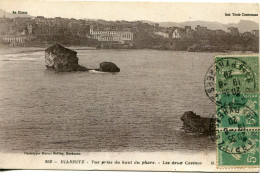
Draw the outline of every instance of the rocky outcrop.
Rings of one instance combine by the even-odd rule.
[[[56,44],[50,47],[45,50],[45,59],[46,67],[49,69],[54,69],[59,72],[81,71],[86,71],[89,70],[85,67],[79,65],[78,62],[79,60],[77,56],[77,52],[74,51],[64,47],[63,46],[59,44]]]
[[[197,114],[192,111],[187,111],[182,115],[181,119],[183,122],[183,128],[182,128],[185,132],[190,133],[197,133],[202,134],[209,135],[213,132],[210,131],[213,130],[214,127],[212,128],[209,126],[214,125],[215,120],[213,119],[215,118],[208,118],[202,117],[199,115],[195,115]]]
[[[99,67],[98,71],[107,72],[120,72],[120,68],[117,67],[114,63],[110,62],[103,62],[101,63],[100,64],[100,69]]]
[[[89,69],[85,67],[79,65],[78,62],[79,60],[77,56],[77,52],[74,51],[64,47],[63,46],[59,44],[56,44],[50,47],[45,50],[45,59],[46,67],[49,69],[53,69],[59,72],[81,71],[87,71],[92,70],[104,72],[120,72],[120,68],[117,67],[114,63],[110,62],[104,62],[100,63],[100,67],[97,69]]]

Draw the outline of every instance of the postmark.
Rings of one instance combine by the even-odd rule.
[[[215,133],[211,130],[212,139],[216,139],[217,155],[217,163],[218,168],[227,167],[241,167],[259,166],[259,132],[260,128],[259,121],[259,86],[258,82],[259,78],[259,64],[258,56],[235,56],[231,57],[215,57],[215,78],[216,90],[215,92],[216,96],[215,100],[217,112],[215,116],[215,120],[211,124],[211,129],[215,129]]]
[[[216,97],[218,97],[218,93],[226,93],[226,94],[230,99],[230,95],[237,96],[241,99],[242,98],[242,100],[237,101],[241,104],[243,101],[243,97],[239,95],[241,91],[244,92],[244,91],[248,92],[253,91],[258,88],[258,86],[256,77],[255,68],[254,70],[249,67],[246,62],[237,58],[233,57],[226,57],[228,58],[224,58],[218,59],[210,66],[205,75],[204,80],[204,89],[206,94],[209,98],[209,99],[217,104],[221,104],[218,99],[216,102]]]
[[[218,130],[216,131],[217,141],[217,163],[218,168],[227,167],[234,167],[241,166],[239,167],[259,166],[259,130],[257,129],[246,129],[239,131],[235,129],[231,128],[231,129],[222,130]],[[253,160],[251,159],[254,158]]]
[[[207,71],[204,78],[204,88],[205,92],[209,99],[213,102],[215,102],[216,95],[215,92],[216,87],[215,86],[215,77],[216,73],[215,72],[215,68],[214,64],[212,64]]]
[[[232,154],[239,154],[248,152],[248,151],[256,146],[256,145],[253,139],[252,141],[251,131],[253,131],[259,126],[258,121],[258,114],[248,107],[244,105],[240,105],[236,104],[237,105],[231,105],[228,107],[222,107],[217,111],[216,128],[217,134],[216,132],[217,145],[219,149],[225,152]]]
[[[215,61],[216,79],[216,90],[217,94],[220,93],[227,93],[235,95],[239,95],[239,94],[244,92],[248,93],[252,92],[253,93],[258,91],[258,57],[240,57],[242,58],[236,57],[216,57]],[[247,65],[249,64],[253,65],[251,66]]]

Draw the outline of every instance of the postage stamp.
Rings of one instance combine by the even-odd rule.
[[[259,121],[259,56],[242,56],[225,57],[215,57],[216,83],[216,100],[215,98],[217,114],[216,115],[216,130],[217,162],[218,168],[237,167],[260,167],[259,156],[259,134],[260,130]]]

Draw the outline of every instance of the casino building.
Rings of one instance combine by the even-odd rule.
[[[133,32],[130,32],[132,31],[126,29],[124,30],[119,30],[121,31],[110,29],[98,29],[100,28],[94,29],[93,26],[90,26],[90,37],[93,39],[95,39],[102,42],[112,42],[119,43],[123,44],[132,43],[134,38]]]

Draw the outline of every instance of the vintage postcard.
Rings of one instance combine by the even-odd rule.
[[[259,77],[260,73],[259,44],[259,4],[255,3],[141,2],[106,2],[42,0],[0,0],[0,169],[122,170],[151,171],[197,171],[220,172],[252,172],[260,170],[260,160]]]

